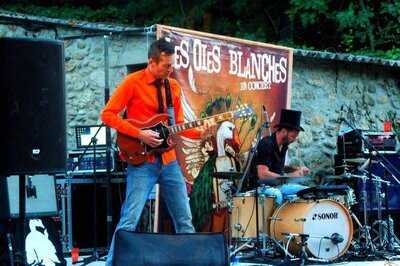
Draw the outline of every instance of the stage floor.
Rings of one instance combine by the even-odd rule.
[[[400,266],[400,258],[396,258],[396,260],[390,260],[392,261],[387,260],[371,261],[343,261],[338,263],[322,264],[309,263],[305,265],[321,266],[323,265],[352,266]],[[285,265],[281,263],[270,264],[272,263],[250,263],[240,262],[235,264],[231,263],[231,266],[235,265],[246,266],[252,266],[263,265],[261,266],[267,265],[265,266],[274,265]],[[86,265],[93,266],[104,266],[106,262],[102,261],[96,261],[88,264]],[[72,264],[70,258],[66,258],[68,266],[73,266],[71,265],[77,266],[82,265],[82,263]],[[291,264],[285,264],[288,265],[297,265],[293,263],[289,263]]]

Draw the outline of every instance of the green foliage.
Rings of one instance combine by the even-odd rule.
[[[400,0],[292,0],[276,1],[220,0],[187,1],[179,0],[143,0],[139,1],[119,0],[100,0],[96,1],[80,0],[56,0],[38,1],[16,0],[9,4],[4,4],[2,8],[13,11],[49,17],[97,22],[109,22],[141,27],[158,23],[231,36],[258,41],[286,45],[297,48],[323,50],[334,52],[344,52],[384,57],[385,58],[399,60],[400,38]]]
[[[294,20],[299,16],[301,24],[303,27],[315,26],[321,19],[321,18],[327,14],[328,8],[327,4],[325,0],[311,0],[307,1],[303,0],[291,0],[291,7],[288,11],[288,14],[291,19]]]
[[[400,27],[398,27],[400,20],[400,1],[396,0],[392,1],[388,0],[381,1],[367,0],[350,0],[346,1],[326,0],[290,0],[291,5],[288,11],[289,16],[294,24],[295,36],[294,43],[297,45],[314,46],[319,50],[333,50],[336,52],[347,52],[366,55],[378,56],[390,59],[399,60],[400,56],[398,50],[400,47]],[[323,32],[316,27],[323,24]]]

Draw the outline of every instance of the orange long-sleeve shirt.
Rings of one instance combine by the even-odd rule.
[[[140,130],[121,117],[120,113],[126,109],[127,118],[143,122],[158,114],[158,106],[157,89],[153,83],[156,79],[147,68],[146,69],[135,72],[126,76],[124,80],[119,84],[101,113],[101,120],[108,126],[113,128],[122,133],[136,138],[139,134]],[[184,122],[184,117],[180,97],[181,92],[178,82],[174,79],[169,78],[171,91],[172,101],[174,108],[175,116],[175,120],[177,124]],[[176,159],[175,148],[161,154],[163,163],[166,164]],[[200,132],[192,130],[185,132],[184,136],[195,138],[200,138]],[[148,161],[154,161],[154,155],[148,155]],[[164,106],[166,106],[165,90],[163,89],[163,94]]]

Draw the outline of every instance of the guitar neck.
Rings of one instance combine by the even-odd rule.
[[[205,124],[205,121],[211,121],[213,124],[216,123],[232,119],[234,116],[232,112],[226,112],[220,114],[201,119],[176,125],[171,126],[170,125],[169,130],[171,134],[175,134],[180,132],[186,130],[202,126]]]

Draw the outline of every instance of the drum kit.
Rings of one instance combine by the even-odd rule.
[[[383,220],[382,213],[384,196],[388,192],[382,193],[383,185],[389,186],[390,182],[368,172],[353,173],[345,171],[343,175],[337,176],[330,176],[323,179],[322,185],[305,189],[297,193],[295,198],[288,199],[278,207],[274,197],[264,193],[264,184],[253,190],[242,193],[235,190],[235,183],[243,176],[239,173],[216,173],[217,179],[226,179],[225,188],[223,192],[228,212],[228,236],[230,256],[281,258],[287,262],[298,261],[303,265],[308,261],[329,262],[347,259],[351,257],[363,257],[376,256],[385,257],[390,251],[392,256],[397,255],[398,240],[393,231],[393,222],[389,215],[386,221]],[[368,196],[376,197],[378,206],[377,211],[377,231],[368,224],[369,211],[367,207]],[[294,182],[306,182],[307,178],[294,178],[285,176],[276,179],[278,183],[283,184]],[[361,196],[357,198],[353,189],[348,184],[355,180],[361,180],[362,185]],[[375,184],[375,195],[367,195],[366,185],[367,179]],[[353,159],[352,163],[366,163],[361,159]],[[340,181],[342,185],[332,185],[333,181]],[[361,223],[355,212],[363,218]],[[362,210],[361,215],[356,211]]]

